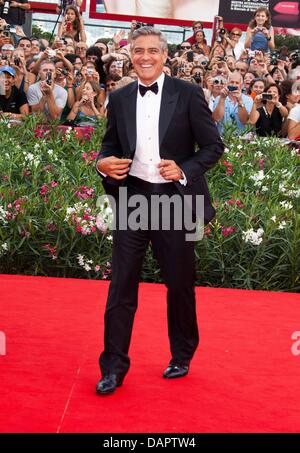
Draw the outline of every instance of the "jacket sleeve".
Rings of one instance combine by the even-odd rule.
[[[188,185],[192,184],[218,161],[222,155],[224,150],[224,146],[216,126],[213,120],[202,90],[196,86],[190,96],[189,111],[189,119],[194,137],[198,147],[193,156],[180,165],[182,170],[186,176]]]
[[[113,156],[121,158],[122,156],[122,147],[119,138],[117,127],[117,120],[115,112],[115,100],[113,94],[111,94],[109,102],[107,108],[108,112],[107,117],[107,124],[106,131],[103,138],[101,148],[96,160],[96,163],[100,159],[106,157]]]

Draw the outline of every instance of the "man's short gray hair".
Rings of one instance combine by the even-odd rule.
[[[300,75],[300,67],[297,67],[289,71],[287,78],[287,79],[292,81],[296,81],[297,79]]]
[[[138,29],[133,32],[131,40],[131,51],[134,48],[136,39],[140,37],[141,36],[158,36],[160,41],[162,51],[168,50],[168,44],[165,36],[161,31],[150,26],[146,26]]]

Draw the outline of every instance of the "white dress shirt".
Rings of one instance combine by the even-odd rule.
[[[157,80],[158,88],[158,93],[156,94],[149,90],[142,97],[138,88],[137,96],[136,119],[136,149],[129,173],[131,175],[152,183],[164,183],[171,182],[164,179],[160,174],[158,166],[161,160],[159,149],[159,118],[163,85],[166,74],[162,73]],[[139,80],[139,84],[143,85]]]

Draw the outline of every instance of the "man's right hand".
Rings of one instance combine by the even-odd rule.
[[[120,180],[124,179],[127,177],[132,161],[131,159],[121,159],[114,156],[110,156],[99,160],[97,163],[97,169],[102,173],[115,179]]]

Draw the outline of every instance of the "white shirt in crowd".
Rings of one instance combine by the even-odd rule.
[[[40,82],[38,82],[28,87],[27,95],[28,103],[31,106],[39,103],[43,95],[41,90],[40,87]],[[54,99],[55,103],[58,108],[64,108],[67,102],[67,91],[65,90],[61,87],[55,84],[53,90]],[[45,105],[45,113],[49,120],[50,119],[49,115],[49,111],[47,103]]]
[[[300,122],[300,104],[296,104],[290,111],[288,117],[288,119],[290,119],[296,122]]]

